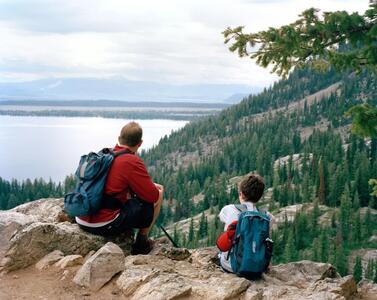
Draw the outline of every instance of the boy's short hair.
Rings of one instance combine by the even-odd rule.
[[[121,131],[119,138],[119,143],[123,145],[127,145],[128,146],[133,147],[139,144],[142,140],[142,129],[141,127],[138,123],[134,122],[130,122],[124,126]]]
[[[263,194],[265,186],[265,184],[262,177],[258,175],[254,174],[247,176],[247,178],[243,179],[239,186],[239,191],[243,193],[245,197],[245,201],[256,203],[259,201]]]

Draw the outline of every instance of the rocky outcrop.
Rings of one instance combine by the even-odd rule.
[[[209,299],[231,299],[246,291],[250,284],[248,280],[236,277],[236,276],[223,273],[215,268],[210,270],[196,268],[190,261],[176,261],[168,258],[157,256],[148,255],[146,256],[130,256],[126,258],[125,270],[117,280],[117,284],[123,294],[131,299],[174,299],[180,297],[187,297]]]
[[[161,255],[127,256],[125,264],[125,270],[115,282],[123,294],[127,299],[174,299],[178,298],[197,299],[277,299],[282,300],[287,299],[291,300],[308,299],[350,299],[357,291],[357,287],[351,276],[341,278],[332,265],[305,261],[274,266],[269,273],[264,275],[262,279],[257,281],[251,281],[223,272],[213,263],[216,259],[217,250],[213,248],[204,248],[191,251],[191,256],[184,260],[175,260],[170,253],[170,258]]]
[[[10,239],[7,251],[0,263],[0,267],[2,271],[11,271],[26,267],[34,263],[52,251],[59,250],[66,254],[73,254],[86,255],[89,251],[99,249],[105,242],[104,238],[88,234],[79,229],[76,224],[64,223],[47,223],[35,222],[20,230]]]
[[[70,290],[77,291],[77,298],[94,293],[101,293],[104,299],[110,299],[117,294],[117,298],[130,299],[231,299],[252,300],[345,299],[361,299],[352,276],[340,277],[332,265],[307,261],[303,261],[273,266],[270,271],[257,281],[250,281],[222,271],[217,264],[217,249],[213,247],[190,250],[171,247],[166,239],[159,240],[151,255],[128,256],[131,242],[130,232],[109,242],[104,238],[83,232],[76,224],[61,221],[60,202],[54,199],[50,205],[47,200],[39,201],[41,209],[30,204],[19,207],[11,211],[0,211],[0,264],[3,271],[11,271],[26,267],[37,262],[35,273],[52,272],[60,283],[61,279],[65,287],[70,284]],[[359,288],[364,299],[371,299],[369,291],[375,291],[377,286],[369,281]],[[49,216],[43,209],[51,209],[55,211]]]
[[[0,211],[0,272],[7,272],[26,267],[37,262],[46,255],[55,250],[59,250],[65,255],[80,255],[84,257],[92,250],[96,251],[110,240],[118,243],[128,255],[133,240],[132,231],[126,233],[122,236],[108,239],[87,233],[80,229],[77,224],[66,222],[60,222],[67,219],[63,210],[63,199],[42,199],[37,201],[27,203],[8,211]]]
[[[88,288],[95,291],[100,289],[104,285],[116,274],[124,270],[124,266],[125,258],[123,251],[120,247],[113,243],[110,242],[105,245],[86,261],[84,265],[80,269],[77,273],[73,280],[77,284]]]

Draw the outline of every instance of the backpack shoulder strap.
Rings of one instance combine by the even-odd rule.
[[[134,153],[128,149],[124,149],[126,150],[121,150],[116,152],[112,151],[114,157],[121,156],[119,155],[125,154],[129,154]]]
[[[236,204],[234,205],[237,210],[241,212],[243,212],[247,210],[247,206],[244,204]]]

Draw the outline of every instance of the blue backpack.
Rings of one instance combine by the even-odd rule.
[[[94,214],[102,208],[103,191],[107,176],[114,158],[121,154],[130,153],[129,149],[120,151],[116,153],[113,150],[105,148],[97,153],[91,151],[89,154],[81,156],[78,168],[75,173],[76,179],[76,186],[74,191],[65,195],[64,202],[64,209],[67,213],[69,215],[73,217],[78,216],[86,216]]]
[[[260,277],[262,273],[266,271],[269,265],[272,255],[272,249],[273,241],[269,238],[270,221],[270,217],[265,213],[258,211],[254,211],[242,210],[243,205],[236,205],[236,208],[241,211],[238,220],[231,250],[229,252],[232,269],[237,275],[251,279],[255,279]]]

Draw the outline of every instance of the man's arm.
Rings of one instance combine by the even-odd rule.
[[[154,184],[144,165],[143,161],[140,159],[133,164],[133,168],[128,177],[129,185],[132,190],[138,197],[147,202],[154,203],[158,201],[160,194],[163,189],[162,185],[158,185]]]

